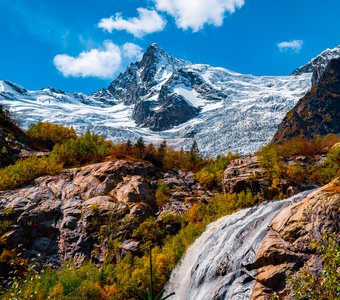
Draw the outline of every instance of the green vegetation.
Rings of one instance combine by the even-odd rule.
[[[77,136],[74,129],[66,127],[61,125],[53,124],[45,122],[39,122],[30,126],[27,132],[28,134],[35,143],[36,144],[45,146],[47,149],[52,150],[54,145],[63,143],[72,138],[76,140]]]
[[[61,171],[63,166],[59,163],[52,157],[38,157],[34,156],[26,159],[20,159],[13,165],[8,166],[4,168],[0,169],[0,190],[10,189],[15,188],[31,181],[40,176],[45,175],[53,175]]]
[[[76,166],[94,162],[100,162],[106,157],[113,146],[111,142],[107,141],[102,137],[96,134],[91,134],[90,132],[86,132],[83,136],[75,138],[68,139],[65,143],[55,145],[51,154],[58,162],[62,163],[65,167]]]
[[[149,285],[150,268],[149,245],[154,244],[152,258],[154,295],[159,294],[167,281],[172,270],[187,249],[204,230],[207,224],[223,216],[231,213],[241,208],[259,204],[260,198],[244,192],[240,194],[216,195],[212,201],[207,204],[201,203],[196,203],[184,215],[175,217],[177,222],[181,223],[181,228],[176,235],[159,234],[161,224],[154,218],[149,218],[135,230],[134,236],[141,241],[142,256],[127,255],[115,264],[107,263],[98,268],[93,264],[88,263],[76,269],[72,264],[66,264],[59,270],[46,270],[40,274],[33,272],[26,279],[16,283],[4,296],[8,299],[27,299],[31,298],[38,299],[67,299],[71,300],[82,299],[139,299],[135,294],[144,295]],[[164,222],[171,222],[175,219],[167,216]],[[158,237],[157,242],[154,236]]]
[[[107,155],[112,146],[112,143],[106,141],[98,135],[87,132],[82,137],[72,138],[60,145],[56,144],[48,157],[39,157],[35,156],[16,161],[14,165],[10,165],[4,168],[0,169],[0,190],[16,188],[26,183],[28,183],[40,176],[47,175],[53,175],[59,173],[65,167],[77,166],[88,163],[102,161]]]
[[[222,176],[224,171],[229,164],[231,160],[238,158],[238,155],[235,155],[229,152],[227,156],[218,156],[215,160],[211,160],[207,162],[205,166],[196,174],[196,178],[201,185],[205,188],[208,189],[217,188],[221,188]]]
[[[337,241],[337,237],[333,235],[333,236],[324,237],[321,242],[312,244],[311,248],[319,255],[321,256],[322,264],[322,271],[317,273],[311,271],[308,267],[304,267],[297,273],[288,280],[288,283],[292,285],[295,295],[295,299],[300,300],[300,299],[321,300],[335,300],[340,299],[340,245]]]
[[[280,183],[281,179],[286,179],[293,182],[310,182],[318,184],[324,184],[329,182],[336,177],[340,175],[340,147],[331,147],[336,143],[340,142],[340,138],[331,134],[321,138],[317,138],[310,140],[305,140],[301,138],[295,138],[281,145],[270,144],[262,148],[257,154],[259,158],[260,166],[267,170],[267,178],[270,183],[270,189],[280,194]],[[320,165],[315,165],[314,156],[328,154],[325,162]],[[312,163],[305,163],[297,158],[306,156],[307,160],[312,160]],[[291,160],[290,164],[286,164],[288,159]]]
[[[156,195],[156,203],[159,207],[167,202],[168,202],[170,191],[169,187],[162,181],[158,186],[156,192],[155,197]]]

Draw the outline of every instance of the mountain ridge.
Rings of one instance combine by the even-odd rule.
[[[222,68],[201,64],[196,64],[174,57],[154,43],[148,49],[140,62],[130,64],[109,86],[90,95],[79,93],[67,93],[53,88],[34,91],[8,93],[0,90],[0,100],[9,105],[15,114],[23,119],[24,128],[38,121],[47,121],[58,123],[62,120],[65,125],[72,126],[80,133],[90,130],[112,139],[117,143],[128,139],[135,140],[142,136],[149,142],[159,142],[166,139],[173,147],[188,149],[196,138],[201,154],[213,156],[230,151],[244,153],[252,152],[269,142],[284,116],[310,88],[311,73],[288,76],[261,76],[245,75]],[[211,139],[211,133],[214,133],[215,139]]]

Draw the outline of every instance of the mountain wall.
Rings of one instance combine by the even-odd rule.
[[[328,64],[325,70],[319,80],[304,97],[300,99],[293,109],[289,111],[283,120],[273,138],[273,142],[277,143],[281,143],[299,135],[304,138],[312,138],[318,136],[323,136],[329,133],[340,134],[340,59],[332,59]]]

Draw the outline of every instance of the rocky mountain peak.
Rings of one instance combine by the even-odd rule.
[[[171,55],[160,47],[158,44],[154,43],[149,46],[144,54],[142,59],[139,64],[139,69],[149,68],[154,66],[159,67],[162,65],[170,65],[174,68],[178,67],[182,65],[190,64],[189,62],[175,57]]]
[[[322,74],[325,70],[328,63],[331,59],[340,58],[340,45],[338,45],[338,46],[332,49],[327,49],[322,52],[306,64],[298,68],[293,71],[292,75],[299,75],[305,73],[313,73],[312,80],[312,84],[315,84],[320,78]]]

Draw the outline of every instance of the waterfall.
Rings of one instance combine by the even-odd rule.
[[[311,191],[306,191],[285,200],[265,202],[256,207],[241,210],[231,215],[223,217],[208,225],[205,231],[188,249],[185,255],[173,271],[166,287],[166,294],[174,292],[176,294],[169,299],[173,300],[218,300],[223,299],[238,300],[249,299],[253,287],[255,274],[247,270],[246,266],[253,263],[260,245],[268,230],[269,225],[280,210],[306,197]]]

